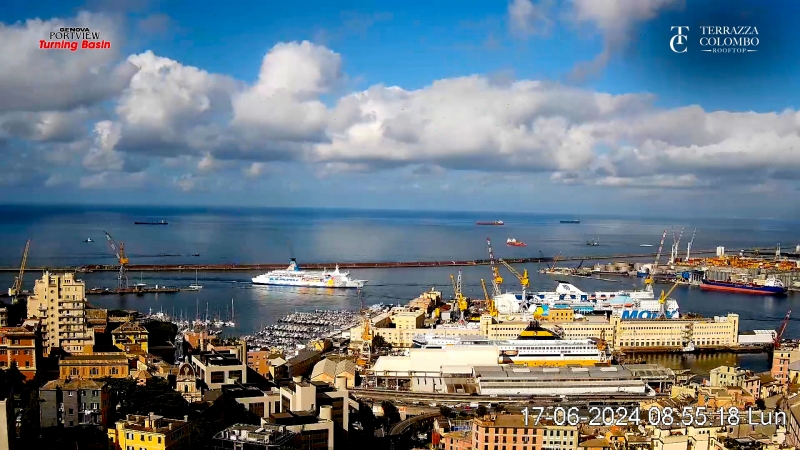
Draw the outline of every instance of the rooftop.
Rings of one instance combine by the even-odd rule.
[[[48,382],[39,389],[42,390],[55,390],[59,388],[63,390],[80,390],[84,389],[99,390],[105,386],[105,383],[92,380],[75,379],[73,380],[53,380]]]
[[[254,384],[243,384],[237,383],[233,385],[223,385],[221,388],[224,396],[234,398],[264,397],[265,392]]]
[[[36,334],[31,330],[24,327],[0,327],[0,335],[32,337]]]
[[[60,364],[66,363],[69,364],[86,364],[98,361],[113,361],[127,364],[127,356],[121,352],[96,352],[98,353],[81,354],[73,355],[64,357],[59,363]]]
[[[204,366],[234,366],[243,364],[235,355],[226,352],[208,351],[193,356],[193,358],[197,358]]]
[[[220,440],[251,443],[275,446],[283,446],[298,435],[294,432],[269,429],[257,426],[245,424],[236,424],[218,433],[214,437],[215,440]]]
[[[325,375],[331,378],[335,378],[341,374],[355,374],[356,368],[355,364],[350,360],[346,358],[337,358],[329,357],[317,363],[314,367],[310,378],[314,378]]]
[[[508,365],[504,366],[474,366],[473,370],[476,378],[482,380],[526,379],[547,381],[568,379],[573,380],[615,380],[622,379],[631,380],[636,378],[631,371],[621,366],[591,367],[532,367],[517,365]]]
[[[307,349],[302,349],[304,350],[300,350],[296,356],[286,361],[287,366],[291,366],[302,363],[311,359],[321,354],[321,352]]]
[[[134,322],[125,322],[111,332],[114,334],[135,333],[146,334],[150,333],[142,326],[138,323]]]
[[[151,432],[164,434],[171,431],[188,424],[188,416],[184,416],[184,420],[170,419],[151,413],[148,415],[127,415],[125,420],[117,421],[124,423],[124,428],[130,430]]]

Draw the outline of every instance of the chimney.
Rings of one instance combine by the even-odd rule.
[[[302,381],[302,376],[294,376],[293,379],[294,382],[297,383],[301,383]]]

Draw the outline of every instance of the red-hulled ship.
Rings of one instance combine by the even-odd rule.
[[[477,224],[476,225],[496,226],[503,226],[505,222],[501,221],[483,222],[480,221],[475,223]]]
[[[764,284],[760,285],[750,282],[719,281],[709,280],[705,279],[701,280],[700,289],[707,290],[740,293],[758,295],[785,295],[788,289],[780,280],[774,277],[766,279]]]
[[[520,247],[524,247],[528,245],[524,242],[518,241],[514,238],[509,238],[506,243],[510,246]]]

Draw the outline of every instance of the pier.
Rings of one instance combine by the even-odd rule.
[[[369,269],[402,268],[458,267],[487,265],[491,262],[487,259],[474,260],[404,261],[364,262],[348,262],[300,263],[301,268],[313,270],[331,269],[338,265],[342,269]],[[154,272],[171,272],[194,271],[211,272],[234,271],[266,271],[286,268],[287,263],[230,264],[135,264],[126,266],[127,271]],[[651,253],[602,255],[563,256],[558,257],[557,261],[598,261],[632,259],[655,258],[656,252]],[[33,267],[26,269],[33,271],[42,271],[46,270],[55,271],[89,273],[105,271],[119,271],[119,265],[83,265],[67,267]],[[508,264],[553,263],[556,257],[532,257],[530,258],[503,258]],[[692,254],[715,254],[717,250],[692,250]],[[0,267],[0,272],[19,272],[19,267]],[[745,253],[750,253],[770,251],[770,248],[745,249]]]

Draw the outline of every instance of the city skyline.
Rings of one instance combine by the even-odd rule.
[[[102,2],[14,2],[0,18],[5,45],[0,58],[0,128],[2,203],[139,204],[491,211],[502,210],[599,214],[608,213],[677,214],[793,216],[799,207],[788,198],[799,189],[794,175],[800,162],[795,49],[788,48],[778,15],[795,6],[783,1],[733,17],[703,10],[696,1],[642,0],[633,4],[579,0],[566,2],[519,0],[479,5],[383,3],[379,9],[357,1],[345,12],[332,5],[312,9],[297,5],[254,5],[228,8],[206,3],[115,2],[113,8]],[[744,16],[760,27],[759,53],[715,55],[695,52],[683,60],[669,48],[674,23],[733,23]],[[44,50],[38,42],[60,27],[86,27],[111,43],[109,50]]]

